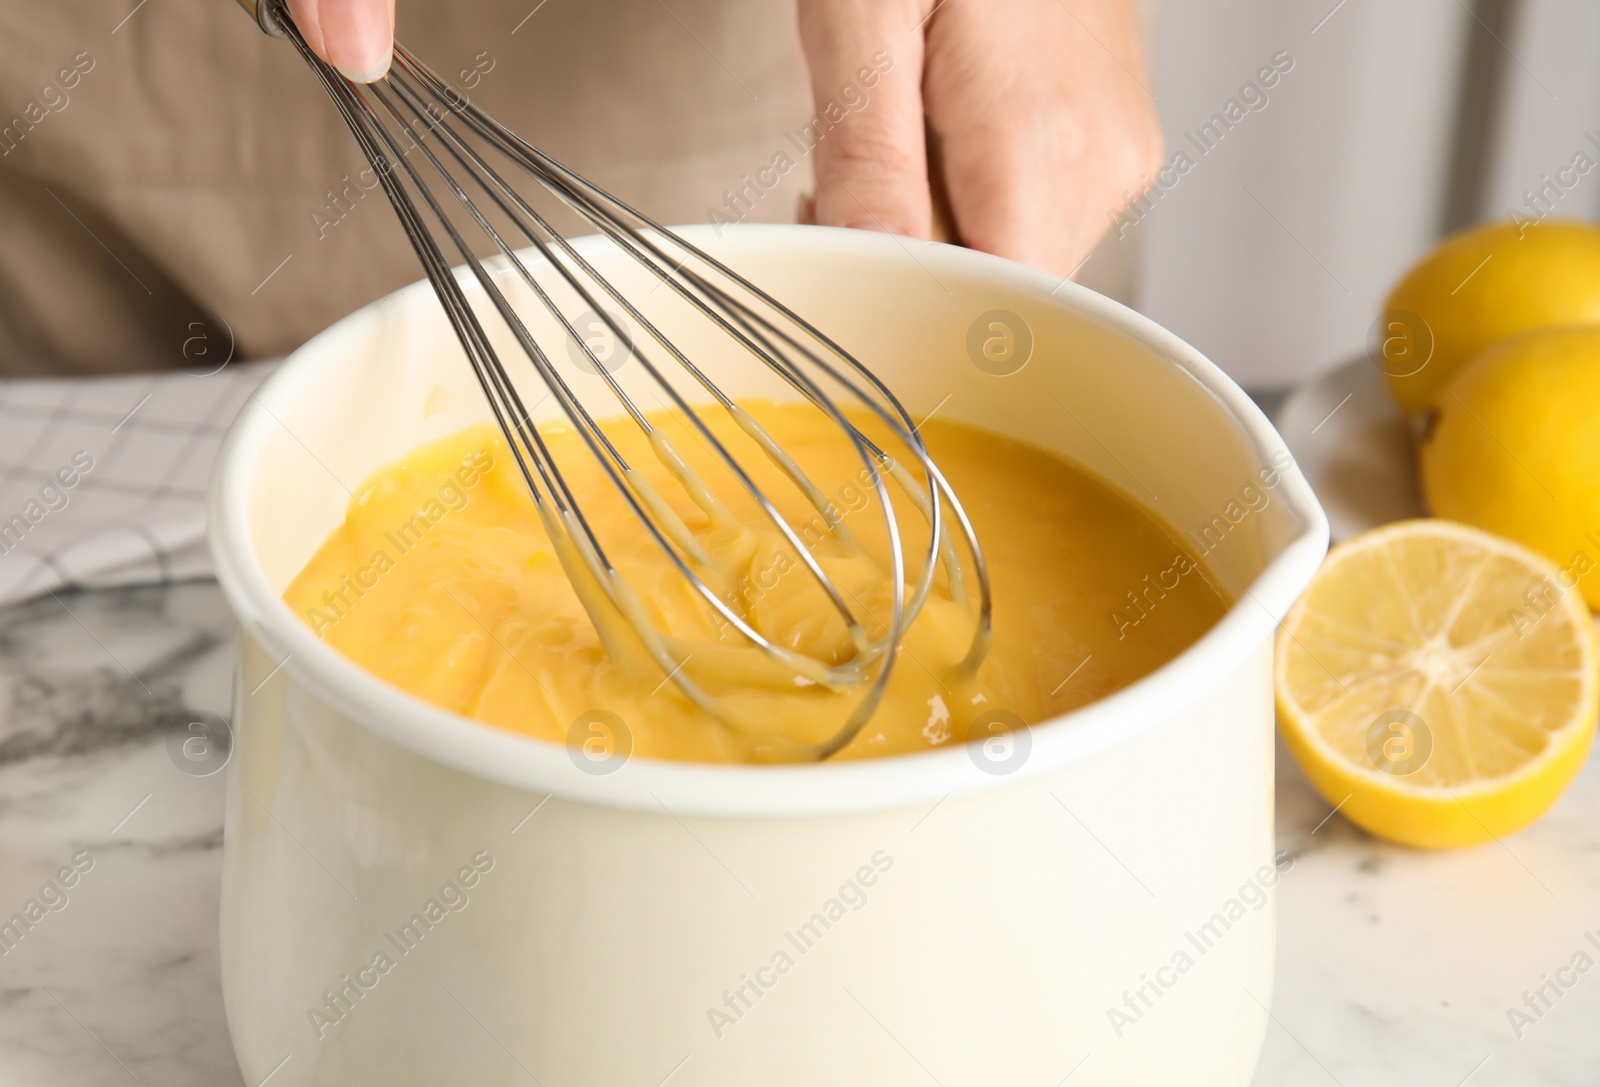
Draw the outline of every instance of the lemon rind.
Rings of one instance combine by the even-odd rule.
[[[1562,593],[1557,606],[1567,610],[1581,647],[1582,666],[1577,671],[1582,686],[1572,723],[1549,734],[1545,749],[1507,774],[1479,778],[1453,786],[1410,785],[1392,775],[1353,762],[1326,742],[1320,731],[1305,724],[1316,716],[1292,698],[1286,675],[1286,644],[1307,609],[1308,590],[1280,623],[1274,667],[1274,682],[1280,729],[1290,732],[1326,763],[1388,795],[1402,800],[1456,802],[1464,799],[1496,797],[1543,772],[1567,756],[1569,746],[1594,733],[1600,712],[1600,636],[1580,592]],[[1319,578],[1350,556],[1381,548],[1387,541],[1424,532],[1470,542],[1515,557],[1529,567],[1553,578],[1560,571],[1548,558],[1518,543],[1457,522],[1417,517],[1387,525],[1336,545],[1328,554]]]

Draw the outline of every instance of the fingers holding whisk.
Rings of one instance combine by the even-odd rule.
[[[931,610],[953,630],[940,660],[913,664],[957,674],[974,670],[989,645],[990,595],[987,570],[967,513],[931,456],[915,419],[861,360],[705,249],[649,219],[500,125],[399,45],[387,78],[359,87],[320,60],[285,17],[287,33],[316,72],[377,174],[461,343],[543,533],[618,670],[637,682],[671,688],[728,727],[760,736],[763,722],[747,712],[750,688],[811,692],[847,713],[818,723],[814,742],[769,744],[775,759],[824,759],[850,742],[877,708],[900,662],[908,629]]]

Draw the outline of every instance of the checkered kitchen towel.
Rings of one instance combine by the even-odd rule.
[[[98,378],[0,380],[0,607],[61,588],[125,585],[206,577],[212,571],[205,543],[205,491],[221,440],[236,414],[274,363],[231,365],[204,376],[181,372]]]

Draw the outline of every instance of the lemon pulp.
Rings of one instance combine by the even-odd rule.
[[[1559,567],[1511,542],[1451,521],[1399,522],[1339,545],[1280,628],[1276,678],[1280,723],[1287,744],[1320,792],[1353,822],[1380,836],[1425,848],[1478,844],[1528,825],[1551,806],[1577,773],[1594,737],[1597,695],[1595,630],[1580,593]]]

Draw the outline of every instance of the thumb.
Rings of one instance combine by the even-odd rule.
[[[393,0],[287,0],[296,27],[314,52],[352,81],[364,83],[374,82],[387,74],[392,58],[394,23]]]
[[[803,131],[805,142],[814,144],[816,178],[815,219],[820,224],[867,229],[927,238],[931,228],[931,206],[925,143],[921,83],[924,43],[917,22],[922,4],[897,0],[801,0],[799,7],[801,36],[810,72],[816,116]]]

